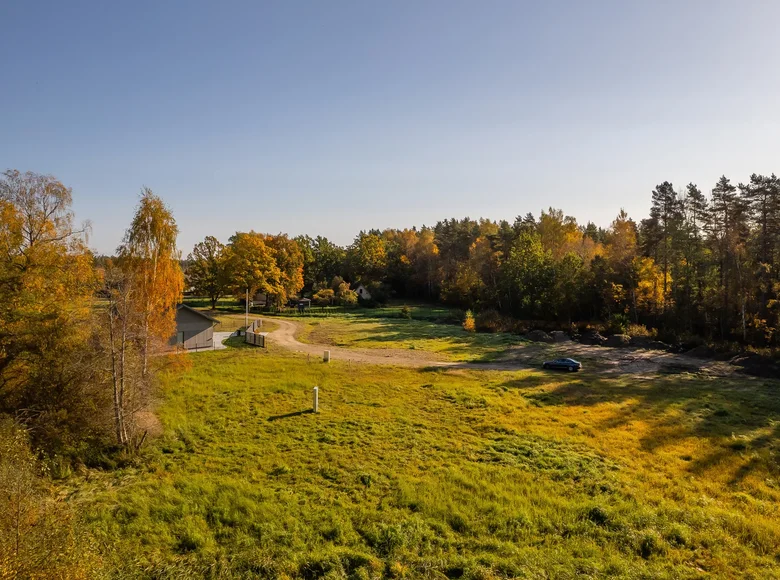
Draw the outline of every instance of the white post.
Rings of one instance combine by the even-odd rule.
[[[245,304],[246,308],[245,313],[245,327],[248,327],[248,320],[249,306],[249,302],[248,298],[249,296],[248,292],[248,288],[247,286],[246,293],[246,297]]]
[[[325,350],[323,356],[323,361],[324,363],[328,363],[330,359],[330,352],[329,350]]]
[[[313,389],[313,411],[314,413],[318,413],[318,388],[316,385]]]

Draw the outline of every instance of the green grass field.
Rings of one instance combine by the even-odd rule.
[[[87,526],[106,549],[106,562],[122,577],[167,578],[567,578],[616,576],[633,578],[780,577],[780,465],[778,457],[780,399],[777,381],[706,378],[683,374],[660,376],[652,380],[544,373],[416,369],[313,363],[279,350],[264,351],[249,347],[189,355],[192,368],[163,376],[163,399],[158,412],[165,434],[150,443],[136,465],[111,472],[92,471],[67,483],[71,500],[85,516]],[[321,413],[309,413],[312,386],[320,386]],[[368,331],[356,320],[352,345]],[[418,338],[450,344],[445,325],[439,338]]]
[[[508,347],[522,342],[520,338],[507,333],[485,334],[468,333],[457,325],[447,325],[423,320],[392,318],[376,319],[344,315],[330,317],[323,319],[301,317],[296,320],[304,323],[304,329],[298,337],[301,341],[347,348],[398,349],[419,350],[433,353],[442,359],[456,361],[489,361],[499,356]]]
[[[499,356],[508,347],[522,342],[519,337],[506,333],[487,334],[466,332],[461,326],[462,313],[455,309],[428,305],[409,305],[412,319],[401,318],[401,303],[379,308],[362,308],[346,309],[339,307],[313,307],[302,315],[291,308],[280,314],[253,312],[249,319],[263,318],[269,329],[273,327],[273,318],[279,316],[293,320],[302,324],[302,331],[298,337],[299,341],[333,346],[351,348],[419,350],[432,353],[443,360],[460,361],[490,361]],[[210,303],[201,299],[191,299],[186,303],[209,313],[221,322],[216,330],[236,330],[244,327],[245,315],[233,300],[224,299],[220,302],[216,311],[209,311]]]

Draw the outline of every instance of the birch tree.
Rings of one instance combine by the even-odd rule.
[[[183,298],[184,279],[179,260],[180,256],[176,243],[178,228],[170,210],[161,199],[148,188],[144,188],[134,217],[121,245],[118,250],[120,267],[132,279],[134,308],[142,315],[140,342],[143,375],[149,372],[149,355],[166,343],[175,332],[175,307]]]

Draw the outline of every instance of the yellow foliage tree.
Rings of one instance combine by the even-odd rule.
[[[0,406],[12,411],[21,406],[42,422],[48,413],[55,418],[66,403],[75,399],[74,390],[78,379],[73,370],[73,359],[83,350],[89,337],[93,298],[97,285],[97,279],[85,241],[85,228],[74,228],[71,206],[71,190],[51,176],[7,170],[0,179]],[[59,438],[65,430],[62,426],[51,429]]]
[[[279,271],[279,279],[274,294],[279,305],[286,303],[291,296],[296,295],[304,286],[303,271],[303,255],[299,245],[285,234],[265,235],[265,243],[273,252],[274,260]]]
[[[180,254],[176,246],[178,228],[171,212],[161,199],[148,188],[144,188],[136,212],[119,250],[119,264],[130,280],[135,291],[133,297],[135,308],[142,316],[141,351],[144,376],[148,371],[148,359],[151,351],[168,342],[175,332],[175,307],[183,298],[184,278],[180,263]]]
[[[664,306],[669,300],[669,296],[665,296],[663,291],[664,287],[671,288],[671,275],[667,273],[667,284],[664,285],[663,274],[662,270],[651,257],[636,257],[633,262],[634,270],[636,277],[636,308],[652,314],[656,314],[663,311]]]
[[[273,250],[267,243],[264,235],[251,231],[247,232],[238,232],[231,237],[225,251],[228,275],[230,280],[230,285],[235,295],[241,297],[248,290],[250,297],[259,291],[274,296],[279,292],[282,274],[276,263]]]

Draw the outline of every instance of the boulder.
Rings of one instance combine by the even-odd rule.
[[[627,335],[623,334],[615,334],[608,337],[606,341],[605,346],[612,347],[628,347],[631,342],[631,337]]]
[[[647,348],[647,345],[654,341],[650,337],[644,336],[635,336],[630,338],[630,346],[642,348]]]
[[[545,332],[541,330],[533,330],[526,335],[526,339],[536,342],[544,342],[549,343],[553,342],[553,338]]]
[[[603,345],[607,339],[601,335],[596,331],[585,332],[580,338],[580,342],[583,344],[592,345]]]
[[[561,331],[551,331],[550,335],[554,342],[558,343],[561,342],[566,342],[570,340],[569,336],[565,332]]]

